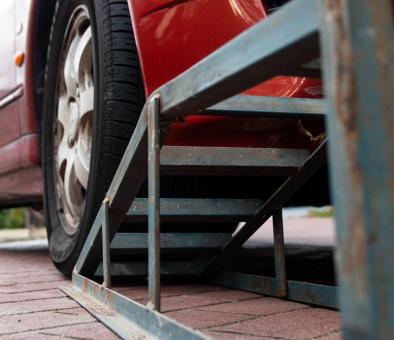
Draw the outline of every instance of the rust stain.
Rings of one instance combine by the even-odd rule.
[[[89,283],[87,279],[83,279],[83,292],[87,292],[89,287]]]
[[[350,211],[350,219],[347,224],[351,238],[348,243],[348,249],[342,250],[348,254],[346,263],[343,263],[344,269],[347,273],[351,273],[365,263],[366,257],[366,239],[364,223],[359,212],[363,205],[363,199],[361,187],[363,180],[363,176],[360,169],[357,157],[358,151],[358,141],[359,137],[357,129],[357,93],[355,85],[355,73],[353,61],[352,49],[350,43],[350,33],[345,25],[344,8],[344,2],[340,0],[327,0],[326,3],[328,11],[327,12],[332,18],[332,23],[335,27],[334,38],[335,44],[332,49],[330,57],[334,63],[333,74],[334,81],[332,87],[336,101],[335,108],[336,117],[343,127],[344,141],[344,146],[347,150],[346,154],[349,156],[346,166],[348,171],[353,175],[348,177],[353,182],[349,184],[356,194],[352,196],[357,198],[352,204]],[[367,293],[366,283],[358,282],[360,293]]]

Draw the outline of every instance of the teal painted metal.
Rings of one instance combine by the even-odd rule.
[[[278,283],[278,287],[277,296],[282,297],[288,297],[287,285],[285,253],[285,249],[283,227],[283,220],[282,209],[280,209],[273,214],[273,227],[274,249],[275,271],[276,278]]]
[[[258,199],[201,199],[179,198],[160,198],[160,213],[161,221],[168,222],[237,222],[247,220],[256,213],[263,203],[263,201]],[[147,199],[140,198],[136,198],[128,211],[126,219],[129,222],[146,222],[148,213],[148,203]]]
[[[153,95],[160,94],[160,107],[162,134],[163,140],[166,129],[176,117],[183,116],[191,112],[198,112],[218,103],[230,97],[277,75],[289,72],[293,69],[316,58],[319,53],[318,45],[319,13],[321,0],[298,0],[288,4],[271,16],[240,35],[226,45],[156,91]],[[109,205],[111,212],[109,217],[110,233],[111,240],[129,208],[130,201],[134,200],[147,175],[147,115],[148,105],[146,104],[135,130],[108,191]],[[86,252],[81,270],[88,275],[92,275],[99,262],[99,255],[101,251],[101,241],[94,236],[92,246]],[[272,39],[260,39],[268,34]],[[278,28],[272,31],[272,25]]]
[[[220,249],[221,246],[231,238],[231,233],[160,233],[160,248],[163,252],[167,249],[195,249],[199,250],[210,249]],[[111,244],[111,251],[119,253],[123,253],[128,251],[135,252],[148,249],[148,238],[146,233],[117,233],[114,238]]]
[[[62,288],[65,292],[76,300],[85,308],[97,318],[116,333],[123,339],[167,339],[182,340],[187,339],[194,340],[207,339],[207,337],[197,331],[188,328],[180,324],[160,313],[154,311],[118,293],[84,277],[74,272],[73,277],[73,288],[65,287]]]
[[[321,118],[325,115],[325,100],[319,99],[287,98],[251,96],[239,95],[228,99],[205,110],[201,111],[201,114],[208,115],[221,115],[225,114],[228,116],[236,115],[234,116],[244,115],[268,118],[296,118],[300,119]]]
[[[112,283],[111,282],[111,270],[110,265],[111,261],[110,252],[109,229],[109,216],[108,199],[104,199],[103,204],[103,219],[101,229],[102,234],[103,254],[103,271],[104,283],[103,283],[106,288],[111,288]]]
[[[209,282],[225,286],[231,288],[239,289],[272,296],[283,297],[278,278],[274,278],[250,274],[249,274],[218,270],[213,274],[208,277]],[[292,300],[300,302],[334,308],[338,308],[336,297],[338,288],[334,286],[330,286],[287,280],[287,294],[286,298]]]
[[[155,95],[148,101],[148,245],[148,269],[149,267],[148,283],[149,301],[147,306],[155,311],[160,312],[161,306],[161,299],[160,260],[160,147],[160,123],[159,119],[160,111],[160,95]]]
[[[278,11],[158,90],[146,105],[108,192],[110,214],[101,208],[75,268],[74,280],[80,291],[69,294],[81,295],[81,288],[84,284],[89,295],[119,311],[123,309],[128,321],[161,336],[166,329],[148,323],[152,316],[162,316],[84,278],[79,273],[93,276],[104,250],[99,233],[103,218],[108,230],[108,240],[112,240],[148,173],[148,163],[150,194],[149,208],[150,232],[149,247],[151,254],[149,262],[150,294],[153,307],[159,310],[160,260],[159,208],[160,132],[163,140],[167,129],[174,119],[191,112],[230,115],[229,103],[236,103],[235,109],[244,116],[260,114],[256,111],[261,103],[252,103],[243,110],[238,106],[245,98],[229,98],[263,81],[280,74],[298,74],[319,56],[319,32],[321,40],[325,90],[327,94],[326,107],[331,138],[330,150],[333,176],[333,187],[338,223],[338,272],[341,284],[340,299],[343,312],[345,338],[388,338],[394,334],[394,271],[392,267],[394,231],[394,170],[393,97],[394,59],[393,6],[390,0],[295,0]],[[279,189],[258,210],[222,249],[211,262],[206,272],[209,279],[229,286],[335,308],[337,288],[285,280],[284,248],[281,217],[278,212],[286,201],[325,163],[325,140],[306,161],[299,165]],[[217,269],[223,258],[237,249],[273,214],[275,215],[275,246],[277,279],[247,274],[223,272]],[[201,158],[201,150],[195,150],[194,159],[189,159],[182,163],[177,157],[185,150],[177,150],[178,154],[169,154],[167,167],[175,165],[185,170],[201,166],[206,173],[223,174],[215,170],[215,164],[223,164],[232,158],[227,155],[218,155],[214,149],[207,159]],[[303,101],[307,112],[298,109],[284,110],[289,104],[287,100],[268,103],[268,108],[261,114],[275,114],[296,118],[310,114],[314,116],[317,102]],[[169,327],[183,336],[199,338],[197,333],[190,332],[171,322]],[[105,321],[119,330],[119,321],[116,317]],[[119,272],[130,273],[131,266],[116,267]],[[157,122],[160,109],[161,132]],[[189,205],[183,212],[190,215]],[[282,166],[271,161],[271,167]],[[281,107],[273,111],[275,102]],[[152,99],[155,105],[152,116]],[[160,93],[160,107],[157,97]]]
[[[322,46],[323,51],[325,86],[327,95],[328,125],[331,138],[330,149],[332,188],[334,198],[338,240],[337,253],[337,269],[340,286],[340,305],[342,310],[344,335],[344,339],[388,339],[394,337],[394,269],[393,265],[394,251],[394,101],[394,34],[393,21],[394,5],[391,0],[343,0],[341,1],[326,1]]]
[[[185,276],[196,277],[201,276],[205,269],[208,261],[204,256],[203,258],[185,259],[181,258],[173,259],[162,259],[161,264],[160,272],[162,276],[180,277],[178,276],[187,277]],[[115,279],[132,279],[145,277],[146,278],[148,274],[148,264],[146,259],[138,260],[134,259],[132,260],[120,262],[112,261],[111,266],[111,276]],[[103,277],[103,268],[101,263],[92,277],[99,278]]]
[[[209,272],[216,271],[217,267],[224,258],[238,249],[268,220],[271,216],[289,200],[300,187],[324,165],[326,161],[326,147],[327,139],[319,145],[294,176],[289,177],[273,194],[262,206],[256,214],[250,219],[244,225],[224,247],[223,247],[218,255],[212,259],[206,271],[208,275]]]
[[[160,171],[164,175],[168,174],[173,175],[179,174],[184,175],[211,175],[252,176],[288,176],[294,174],[297,170],[305,161],[310,153],[308,149],[263,148],[212,147],[167,147],[162,148],[160,157],[161,167]]]

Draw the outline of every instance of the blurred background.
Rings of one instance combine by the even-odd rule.
[[[46,238],[46,233],[43,212],[42,210],[37,210],[30,208],[13,208],[11,209],[6,209],[0,210],[0,243],[6,242],[17,241],[41,239]]]

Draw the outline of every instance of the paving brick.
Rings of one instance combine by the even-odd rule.
[[[225,288],[217,286],[210,285],[204,284],[190,284],[188,285],[173,285],[169,286],[167,285],[163,285],[162,290],[162,294],[167,296],[186,295],[200,293],[217,292],[224,290],[225,290]]]
[[[45,299],[62,297],[67,296],[61,290],[57,289],[50,289],[48,290],[38,291],[26,292],[10,294],[0,293],[0,311],[2,307],[1,303],[5,303],[18,302],[25,301]]]
[[[104,326],[98,322],[92,322],[90,323],[81,324],[75,325],[71,325],[63,327],[50,328],[39,331],[30,332],[26,332],[20,333],[15,335],[7,336],[6,335],[7,339],[16,340],[35,339],[33,340],[48,339],[63,339],[67,338],[72,339],[83,339],[87,340],[91,339],[114,340],[120,339],[117,336]]]
[[[235,324],[215,328],[210,330],[226,331],[254,335],[288,338],[286,339],[309,339],[325,335],[340,330],[340,320],[339,313],[334,311],[316,308],[311,308],[303,310],[271,315],[257,318],[253,320],[246,321]]]
[[[212,296],[210,297],[206,297],[202,294],[200,295],[183,295],[179,296],[167,297],[162,298],[162,312],[166,312],[184,309],[189,309],[209,305],[223,303],[227,301],[224,299],[216,298]]]
[[[127,297],[137,301],[145,299],[149,298],[148,297],[148,291],[147,287],[134,287],[130,289],[127,289],[119,290],[115,288],[115,290],[119,292],[121,294]]]
[[[208,331],[203,333],[214,339],[218,339],[218,340],[222,339],[241,340],[252,340],[263,339],[272,340],[277,339],[279,338],[267,337],[256,336],[252,335],[240,334],[229,332]]]
[[[58,280],[60,281],[42,282],[39,284],[33,283],[29,283],[11,284],[7,286],[0,286],[0,294],[11,294],[25,292],[40,291],[50,289],[58,288],[62,286],[70,284],[69,283],[69,281],[65,280]]]
[[[227,303],[216,305],[204,307],[200,308],[206,311],[213,311],[220,312],[241,314],[250,315],[267,315],[309,308],[309,306],[304,304],[287,301],[282,300],[273,298],[265,297],[261,298],[260,298],[237,302]]]
[[[22,333],[14,334],[9,335],[1,336],[0,337],[1,340],[52,340],[59,339],[59,337],[53,335],[43,334],[39,332],[26,332]]]
[[[248,299],[258,298],[262,296],[261,295],[249,292],[237,290],[227,289],[224,289],[215,291],[208,292],[204,292],[202,295],[207,298],[213,297],[217,299],[222,299],[228,301],[240,301]]]
[[[342,338],[342,336],[340,332],[333,332],[335,333],[331,333],[318,338],[318,340],[341,340]]]
[[[12,278],[16,278],[31,277],[33,278],[42,276],[47,275],[61,275],[59,272],[54,269],[41,269],[39,270],[16,270],[12,271],[8,270],[8,271],[0,273],[0,280],[6,280]]]
[[[340,331],[339,314],[333,311],[309,307],[305,305],[261,296],[255,294],[202,284],[194,285],[166,285],[162,286],[163,310],[167,315],[191,327],[197,328],[212,338],[223,339],[257,339],[290,338],[299,339],[316,337],[325,340],[337,340],[341,338]],[[0,339],[56,339],[60,338],[79,339],[118,339],[115,335],[74,302],[66,297],[57,287],[70,284],[53,266],[46,253],[38,251],[0,251]],[[116,289],[145,304],[147,299],[147,287],[137,286],[135,287],[121,287]]]
[[[196,329],[201,329],[211,327],[215,327],[219,326],[233,323],[250,319],[250,316],[241,315],[226,313],[210,312],[198,310],[191,310],[187,309],[185,310],[177,311],[166,313],[167,316],[178,321],[183,324]]]
[[[76,308],[70,309],[56,311],[32,313],[28,314],[4,316],[0,317],[0,335],[8,335],[8,334],[32,331],[62,326],[91,322],[95,320],[88,312],[81,308]]]
[[[73,300],[67,297],[60,297],[62,298],[46,299],[36,300],[12,303],[0,304],[0,316],[9,315],[19,314],[23,314],[35,312],[47,311],[79,307],[79,305]]]
[[[39,275],[35,273],[32,273],[32,274],[24,276],[11,276],[7,278],[0,278],[0,288],[4,286],[8,286],[13,284],[28,283],[38,283],[47,282],[60,281],[64,281],[65,279],[62,275],[57,273],[44,275]]]
[[[189,295],[204,294],[204,296],[212,292],[208,297],[212,295],[213,296],[217,292],[221,293],[222,290],[226,290],[223,288],[214,286],[206,285],[194,285],[183,285],[163,286],[161,290],[161,296],[163,297],[184,296]],[[146,286],[138,286],[129,288],[125,287],[115,288],[113,289],[124,295],[137,301],[142,300],[146,300],[148,296],[148,290]]]
[[[116,335],[103,325],[98,322],[83,324],[57,328],[48,330],[45,332],[48,334],[54,334],[60,337],[66,337],[88,339],[96,339],[115,340],[120,339]]]
[[[10,263],[6,266],[1,266],[0,269],[0,275],[19,274],[25,274],[23,273],[30,274],[28,273],[33,274],[41,272],[43,267],[48,267],[48,265],[46,264],[31,264],[21,265],[21,264],[17,262],[12,262],[14,263]]]

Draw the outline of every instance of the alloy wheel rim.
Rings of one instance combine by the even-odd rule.
[[[74,11],[68,23],[62,49],[58,81],[58,89],[55,128],[55,141],[54,145],[56,178],[58,197],[58,210],[63,219],[63,227],[68,234],[76,234],[85,208],[86,192],[88,184],[92,143],[94,98],[92,34],[88,9],[84,6],[79,6]]]

